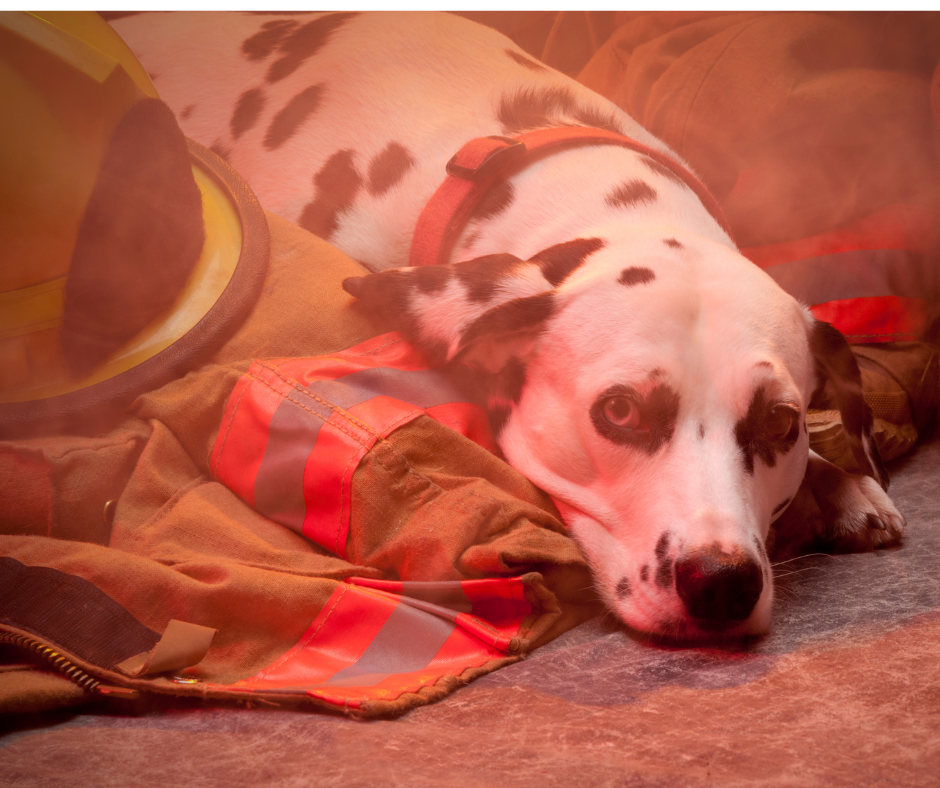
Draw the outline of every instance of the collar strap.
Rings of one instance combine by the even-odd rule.
[[[409,266],[446,263],[459,236],[482,197],[497,179],[522,168],[527,164],[547,153],[560,148],[602,144],[615,145],[637,151],[667,168],[693,191],[727,234],[731,237],[731,231],[718,202],[703,183],[682,164],[666,154],[619,134],[601,129],[570,126],[542,129],[521,134],[513,138],[494,136],[476,138],[465,144],[446,165],[447,177],[428,202],[419,217],[411,245]]]

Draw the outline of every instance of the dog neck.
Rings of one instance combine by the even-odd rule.
[[[446,165],[447,177],[425,206],[417,222],[411,246],[409,265],[414,266],[444,263],[450,260],[458,240],[476,209],[496,182],[508,179],[548,156],[574,148],[593,145],[615,145],[638,153],[682,182],[695,194],[724,232],[730,237],[730,229],[718,202],[704,184],[684,165],[676,159],[626,136],[603,129],[572,126],[562,126],[531,131],[512,137],[493,136],[476,138],[465,144]]]

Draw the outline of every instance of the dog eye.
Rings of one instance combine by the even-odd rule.
[[[639,411],[635,402],[624,396],[614,396],[604,401],[602,411],[604,418],[612,425],[622,429],[635,429],[640,423]]]
[[[765,428],[770,437],[776,439],[782,439],[787,437],[796,426],[799,416],[799,411],[788,405],[777,405],[770,410],[765,423]]]

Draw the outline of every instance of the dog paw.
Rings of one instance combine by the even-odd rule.
[[[905,519],[885,492],[873,478],[849,473],[811,454],[804,483],[809,485],[821,515],[821,527],[817,536],[836,552],[866,551],[895,544],[900,541],[906,524]]]

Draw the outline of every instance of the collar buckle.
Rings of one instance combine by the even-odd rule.
[[[506,137],[493,135],[484,139],[506,143],[502,146],[497,146],[485,154],[482,160],[475,164],[459,164],[458,160],[461,156],[462,150],[455,155],[446,163],[446,170],[449,175],[472,182],[480,182],[486,180],[493,171],[500,169],[526,152],[526,146],[522,141]]]

